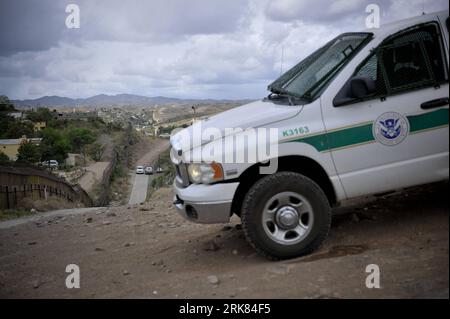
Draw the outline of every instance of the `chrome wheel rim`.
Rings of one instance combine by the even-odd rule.
[[[262,216],[262,221],[264,230],[269,237],[274,241],[280,244],[287,245],[291,245],[296,244],[303,240],[309,233],[313,225],[314,220],[314,216],[311,204],[309,202],[304,196],[294,192],[283,192],[275,195],[268,200],[264,208]]]

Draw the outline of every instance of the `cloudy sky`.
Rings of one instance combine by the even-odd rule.
[[[72,97],[86,97],[101,93],[108,94],[130,93],[151,96],[159,95],[186,98],[254,98],[267,95],[266,86],[280,74],[282,51],[284,47],[283,69],[285,70],[341,32],[365,29],[365,9],[368,3],[378,3],[381,8],[381,23],[418,15],[424,11],[431,12],[448,8],[448,0],[281,0],[44,0],[0,0],[0,94],[5,94],[14,99],[34,98],[46,95],[56,95]],[[65,24],[67,14],[64,9],[72,2],[80,7],[80,29],[68,29]]]

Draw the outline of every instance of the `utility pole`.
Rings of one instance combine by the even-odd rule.
[[[196,120],[196,108],[194,104],[192,107],[192,108],[194,115],[192,122],[193,125]]]

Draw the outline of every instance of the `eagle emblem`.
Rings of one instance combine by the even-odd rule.
[[[396,112],[388,112],[381,115],[374,121],[373,126],[373,135],[376,141],[384,145],[389,146],[394,146],[400,143],[408,136],[410,128],[408,119],[404,116]]]
[[[380,131],[383,136],[388,139],[394,139],[400,135],[401,131],[401,126],[399,123],[400,119],[387,119],[383,121],[381,119],[380,122],[381,126]]]

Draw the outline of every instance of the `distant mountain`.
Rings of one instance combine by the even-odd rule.
[[[129,94],[124,94],[110,95],[100,94],[88,98],[80,99],[75,99],[57,96],[45,96],[37,99],[15,100],[10,101],[17,107],[80,107],[103,107],[126,106],[150,106],[158,104],[164,104],[209,103],[247,102],[251,100],[225,100],[203,99],[183,99],[164,97],[163,96],[151,97]]]

